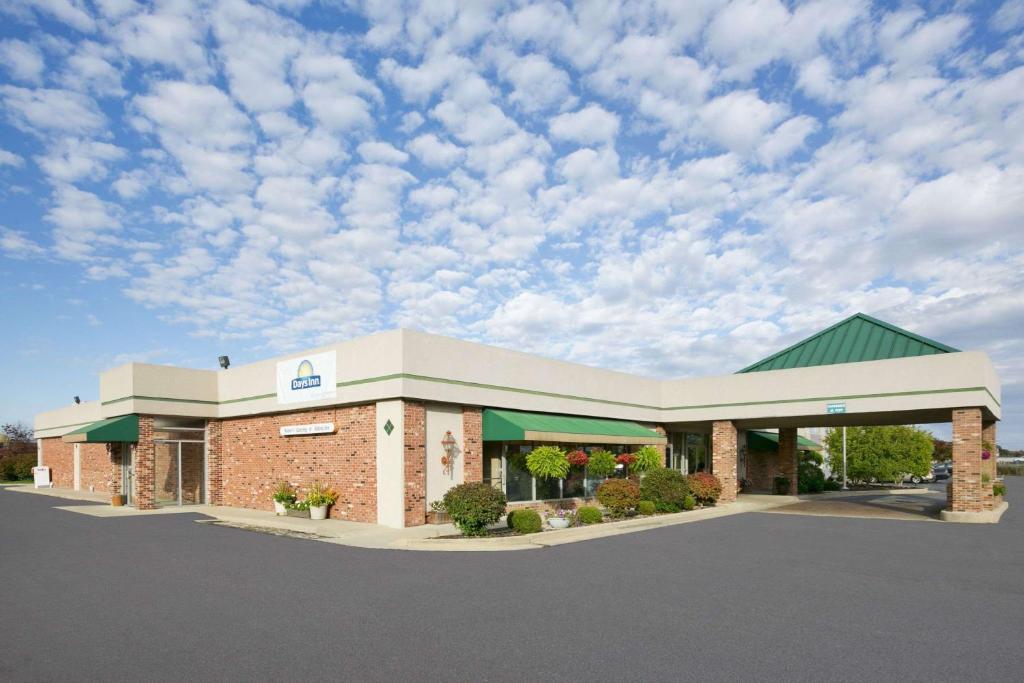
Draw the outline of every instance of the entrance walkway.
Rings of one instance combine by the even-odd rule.
[[[939,521],[939,512],[947,506],[945,493],[930,489],[912,489],[905,491],[865,491],[837,492],[801,498],[798,502],[763,511],[768,513],[887,519],[914,521]]]

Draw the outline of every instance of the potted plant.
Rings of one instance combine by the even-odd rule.
[[[533,476],[542,479],[552,478],[557,479],[563,479],[569,472],[570,464],[565,451],[559,447],[543,445],[535,448],[526,456],[526,462],[527,468]]]
[[[290,517],[303,518],[310,518],[310,507],[308,501],[304,500],[297,500],[285,504],[286,510],[286,515]]]
[[[278,485],[273,495],[275,513],[280,516],[286,515],[287,510],[287,504],[296,502],[296,495],[290,484],[282,481]]]
[[[445,507],[443,499],[433,501],[430,505],[430,511],[428,514],[428,524],[445,524],[449,522],[450,518]]]
[[[570,526],[573,518],[572,511],[561,509],[554,512],[549,512],[546,516],[548,525],[554,529],[564,529]]]
[[[323,520],[327,518],[328,507],[337,501],[338,494],[330,488],[325,487],[318,483],[314,483],[311,487],[306,499],[310,514],[310,518],[314,520]]]

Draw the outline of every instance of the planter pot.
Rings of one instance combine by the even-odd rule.
[[[286,514],[288,517],[305,518],[307,519],[310,518],[310,514],[309,510],[286,509]]]
[[[434,511],[432,510],[428,512],[427,519],[427,523],[433,525],[450,523],[450,516],[445,512]]]
[[[550,527],[554,529],[564,529],[569,527],[570,520],[567,518],[562,518],[554,517],[547,520]]]
[[[274,503],[275,515],[282,516],[286,515],[287,510],[284,504],[275,500]]]
[[[125,495],[116,494],[112,496],[111,502],[112,506],[116,507],[125,506]]]
[[[328,506],[324,505],[325,506],[316,506],[318,507],[311,506],[309,509],[309,515],[310,519],[315,520],[324,520],[327,518],[327,514]]]

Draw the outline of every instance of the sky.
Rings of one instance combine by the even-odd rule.
[[[221,353],[237,364],[396,327],[412,328],[659,378],[731,373],[858,310],[959,348],[988,352],[1003,380],[1002,446],[1024,448],[1024,0],[897,3],[754,0],[543,2],[158,2],[147,6],[128,0],[4,0],[0,5],[0,294],[7,310],[0,349],[0,420],[30,419],[35,412],[98,397],[98,372],[131,360],[214,369]]]

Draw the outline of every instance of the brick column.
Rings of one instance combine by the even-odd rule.
[[[712,427],[712,473],[721,481],[722,491],[719,501],[723,503],[735,502],[737,495],[737,467],[738,433],[734,423],[730,421],[714,421]]]
[[[109,443],[106,445],[110,463],[110,472],[108,477],[107,488],[111,496],[120,494],[124,495],[122,476],[122,465],[123,443]]]
[[[779,428],[779,443],[777,472],[790,480],[789,495],[797,495],[798,489],[798,469],[797,434],[797,428]]]
[[[660,461],[663,465],[667,466],[666,460],[667,448],[667,442],[653,446],[660,452]],[[667,433],[663,425],[657,425],[652,429],[662,436],[667,436]]]
[[[157,508],[154,501],[155,493],[155,450],[153,440],[153,430],[154,420],[152,416],[139,415],[139,440],[136,447],[134,468],[135,476],[135,492],[134,505],[139,509],[152,509]]]
[[[220,420],[208,420],[207,425],[207,474],[208,488],[206,502],[213,505],[223,505],[223,451],[222,424]]]
[[[426,442],[425,407],[422,403],[403,402],[404,440],[404,517],[405,527],[419,526],[426,523]]]
[[[952,449],[953,473],[949,499],[951,512],[980,512],[985,510],[981,482],[982,462],[981,458],[983,426],[981,408],[962,408],[952,410]],[[989,505],[991,510],[991,489],[989,489]]]
[[[483,462],[482,411],[480,407],[464,406],[462,414],[463,438],[463,479],[466,483],[483,481]]]

